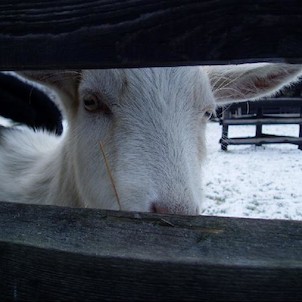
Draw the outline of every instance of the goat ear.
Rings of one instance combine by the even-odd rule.
[[[68,112],[70,110],[68,109],[74,105],[69,102],[76,100],[77,96],[77,92],[78,84],[80,80],[81,76],[81,72],[77,71],[61,70],[42,70],[44,71],[37,70],[32,71],[26,71],[18,72],[19,75],[31,81],[39,83],[48,87],[55,90],[58,94],[65,108]]]
[[[298,80],[298,78],[302,73],[302,66],[300,65],[261,63],[256,63],[254,64],[247,64],[223,66],[208,66],[204,68],[208,74],[215,98],[218,105],[221,105],[233,102],[257,99],[263,97],[272,95],[282,88],[282,87]]]

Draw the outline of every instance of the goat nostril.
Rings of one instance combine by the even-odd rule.
[[[149,210],[153,213],[160,213],[162,214],[169,213],[169,211],[167,207],[164,207],[159,205],[155,203],[154,202],[151,206],[151,210]]]
[[[152,204],[150,208],[150,212],[152,213],[156,213],[156,208],[155,204]]]

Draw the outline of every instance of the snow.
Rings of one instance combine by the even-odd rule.
[[[204,169],[205,199],[203,205],[203,215],[273,219],[281,219],[302,220],[302,153],[296,145],[284,144],[266,145],[259,147],[248,145],[229,146],[226,152],[220,149],[221,126],[215,122],[209,122],[207,129],[207,135],[208,157]],[[263,133],[298,136],[299,125],[272,125],[263,127]],[[255,136],[255,126],[229,126],[229,137]]]

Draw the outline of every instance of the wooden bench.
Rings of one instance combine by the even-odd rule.
[[[266,98],[265,100],[253,102],[235,103],[225,108],[219,120],[222,127],[222,135],[220,141],[222,151],[223,150],[227,150],[228,145],[254,144],[260,146],[263,144],[274,144],[285,143],[296,144],[301,151],[302,149],[302,97],[298,98]],[[281,125],[283,124],[295,124],[299,125],[299,133],[297,137],[268,134],[263,133],[262,128],[263,125]],[[231,138],[228,136],[229,126],[238,126],[241,125],[255,125],[255,136],[251,137],[241,137]]]
[[[157,301],[161,300],[172,301],[184,300],[189,301],[298,301],[302,296],[302,222],[210,217],[191,217],[105,211],[89,209],[76,209],[31,205],[0,203],[0,301],[97,301],[106,300]],[[175,0],[158,1],[150,0],[100,1],[69,0],[55,1],[27,1],[14,0],[1,2],[0,35],[0,68],[4,70],[73,68],[99,68],[220,64],[267,61],[276,62],[302,63],[302,6],[299,0],[244,1],[238,0],[183,1]]]

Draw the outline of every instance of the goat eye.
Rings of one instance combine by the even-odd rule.
[[[84,99],[84,107],[86,111],[93,112],[101,112],[107,115],[108,113],[108,115],[112,113],[110,109],[107,105],[103,103],[96,97],[91,96]]]
[[[210,111],[206,111],[205,113],[205,117],[208,119],[210,119],[212,117],[213,113]]]
[[[215,111],[213,110],[208,110],[206,111],[205,111],[204,115],[207,120],[209,120],[213,117],[215,117]]]

